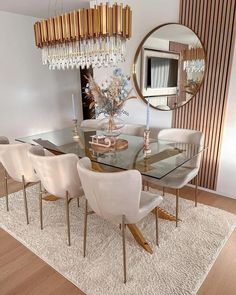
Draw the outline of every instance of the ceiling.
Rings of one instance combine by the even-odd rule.
[[[0,0],[0,10],[19,14],[37,17],[40,18],[44,18],[65,12],[71,11],[75,9],[84,8],[89,7],[89,0],[19,0]]]
[[[184,26],[177,24],[169,24],[165,26],[163,26],[155,31],[150,37],[157,38],[172,41],[181,43],[186,44],[195,45],[199,44],[199,40],[197,35],[190,29]]]

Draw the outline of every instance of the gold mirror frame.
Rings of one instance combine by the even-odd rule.
[[[134,57],[132,69],[132,77],[135,90],[139,97],[147,104],[147,100],[143,95],[140,87],[137,80],[137,76],[136,72],[137,62],[139,55],[143,46],[147,40],[154,32],[163,27],[169,25],[180,25],[187,28],[193,32],[198,38],[203,50],[205,59],[205,68],[203,76],[201,81],[196,91],[189,100],[188,100],[183,104],[175,107],[168,110],[161,109],[151,104],[150,105],[151,107],[160,111],[172,111],[181,107],[187,104],[196,96],[200,89],[204,81],[206,75],[207,67],[207,58],[205,49],[203,44],[201,40],[197,34],[190,28],[180,23],[166,23],[161,25],[160,25],[151,30],[142,40],[137,49]]]

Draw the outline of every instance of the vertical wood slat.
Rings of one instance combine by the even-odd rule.
[[[202,179],[210,186],[208,183],[207,178],[208,173],[212,173],[208,169],[210,165],[210,153],[212,148],[211,143],[212,145],[212,131],[210,127],[212,121],[215,117],[211,117],[211,120],[208,121],[209,112],[211,111],[213,114],[214,105],[216,101],[214,98],[214,93],[213,83],[215,79],[216,66],[217,60],[217,53],[216,55],[218,44],[218,40],[217,36],[220,30],[217,30],[217,26],[219,14],[219,5],[221,0],[213,1],[211,9],[207,13],[207,17],[210,17],[209,13],[212,11],[210,20],[209,27],[209,33],[208,37],[209,43],[208,47],[207,52],[209,63],[208,77],[207,81],[206,94],[205,98],[209,98],[211,95],[212,99],[205,99],[207,103],[205,108],[203,125],[205,136],[205,142],[208,149],[205,155],[205,164],[201,174]],[[209,56],[209,52],[211,53]]]
[[[235,18],[236,10],[236,0],[180,0],[180,14],[179,18],[181,23],[189,27],[195,31],[203,42],[206,51],[207,59],[207,69],[204,82],[198,94],[186,105],[174,111],[173,114],[172,126],[175,128],[181,128],[201,130],[205,135],[205,144],[208,148],[203,157],[200,173],[200,186],[210,189],[216,190],[219,165],[223,126],[226,106],[232,61],[235,40],[236,22]]]
[[[226,56],[226,62],[227,60],[226,66],[224,70],[224,74],[226,86],[225,88],[222,88],[224,92],[220,94],[227,98],[228,96],[229,87],[231,70],[232,68],[232,64],[235,47],[236,28],[235,24],[236,20],[236,2],[235,0],[231,0],[231,4],[230,11],[231,15],[229,18],[229,27],[224,29],[226,29],[227,39],[226,43],[228,48],[232,50],[227,50],[228,54],[228,59]],[[223,106],[224,112],[222,112],[221,117],[221,124],[223,125],[224,124],[225,112],[226,108],[227,100],[223,100]],[[216,178],[218,178],[219,166],[219,162],[218,160],[216,167]],[[222,139],[223,133],[223,128],[221,128],[219,135]],[[229,35],[227,33],[231,27],[232,28],[233,27],[232,33],[233,34]],[[220,140],[218,144],[219,146],[219,153],[221,150],[221,144],[222,144],[221,140]]]
[[[220,89],[216,86],[221,84],[221,81],[219,80],[220,76],[220,72],[222,72],[222,58],[224,59],[223,55],[225,55],[225,53],[226,47],[224,46],[222,41],[225,40],[224,31],[223,29],[221,33],[222,34],[217,34],[217,48],[215,64],[216,62],[217,64],[215,71],[213,86],[214,90],[213,91],[213,97],[217,97],[217,92],[221,92],[219,91]],[[217,132],[217,129],[220,115],[221,115],[222,106],[221,104],[222,100],[217,98],[214,102],[213,107],[214,105],[213,112],[216,114],[211,122],[210,126],[210,130],[212,130],[212,134],[216,136],[211,136],[211,143],[212,147],[216,147],[217,144],[219,140],[219,132]],[[210,164],[206,173],[207,181],[211,184],[209,185],[213,185],[215,176],[215,162],[213,156],[217,148],[211,148],[209,152]],[[218,21],[221,27],[222,27],[224,26],[223,22],[227,22],[227,19],[225,14],[225,10],[226,6],[221,3],[220,2],[218,17]],[[210,175],[209,171],[213,171]]]

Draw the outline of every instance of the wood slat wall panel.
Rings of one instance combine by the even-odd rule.
[[[173,117],[172,126],[176,128],[183,128],[199,130],[203,131],[205,135],[205,144],[208,148],[203,157],[200,173],[200,186],[210,189],[216,190],[220,156],[220,152],[225,112],[227,99],[231,68],[234,49],[236,25],[235,15],[236,11],[236,0],[180,0],[180,22],[194,30],[203,42],[206,51],[207,59],[207,70],[204,82],[198,94],[186,105],[173,112]]]

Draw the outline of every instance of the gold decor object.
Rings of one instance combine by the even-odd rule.
[[[100,136],[95,135],[90,137],[93,139],[88,143],[90,143],[92,148],[97,152],[105,153],[106,152],[115,151],[124,150],[128,148],[128,141],[126,140],[114,137],[110,137]]]
[[[73,121],[73,139],[75,140],[79,140],[78,124],[78,120],[76,119],[71,120]]]
[[[144,149],[143,147],[144,158],[145,158],[149,157],[151,153],[150,144],[150,130],[148,129],[147,128],[144,132]]]
[[[50,69],[63,69],[93,67],[99,67],[103,66],[114,65],[125,60],[126,40],[131,38],[132,24],[132,12],[130,7],[122,4],[115,4],[111,6],[107,4],[96,5],[92,8],[77,10],[50,18],[34,24],[35,40],[36,46],[42,50],[42,61],[44,65],[48,65]]]

